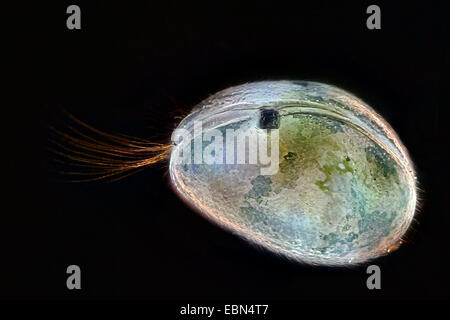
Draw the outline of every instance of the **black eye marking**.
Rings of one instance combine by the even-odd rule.
[[[280,118],[279,113],[277,110],[269,109],[263,109],[260,111],[259,128],[264,129],[278,129],[280,125]]]

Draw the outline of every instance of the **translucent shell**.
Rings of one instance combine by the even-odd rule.
[[[301,262],[320,265],[345,265],[361,263],[387,253],[399,245],[413,218],[416,205],[416,182],[413,166],[405,148],[389,124],[369,106],[348,92],[326,84],[301,81],[270,81],[244,84],[221,91],[204,100],[177,127],[192,133],[190,140],[175,141],[170,161],[170,175],[174,188],[181,197],[201,214],[226,229],[273,252]],[[270,110],[276,114],[279,139],[278,150],[278,171],[268,175],[261,174],[262,164],[208,164],[204,163],[188,164],[179,162],[180,151],[197,138],[193,129],[196,122],[202,124],[202,135],[217,131],[225,133],[227,129],[255,130],[258,137],[267,136],[267,130],[261,129],[261,110]],[[202,142],[201,150],[205,149],[209,143]]]

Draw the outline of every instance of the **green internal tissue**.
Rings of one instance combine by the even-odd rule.
[[[296,114],[282,117],[280,129],[280,162],[278,174],[271,176],[258,176],[251,180],[252,186],[244,196],[246,205],[240,208],[242,217],[254,224],[255,214],[277,220],[276,224],[265,224],[270,230],[263,229],[260,231],[274,234],[282,229],[295,226],[297,230],[307,230],[302,235],[297,232],[284,234],[288,236],[294,234],[299,238],[288,240],[295,242],[301,247],[313,244],[312,249],[324,253],[345,254],[356,248],[373,248],[396,227],[396,214],[402,211],[407,201],[397,201],[407,196],[399,184],[398,166],[388,153],[368,138],[344,123],[321,116]]]

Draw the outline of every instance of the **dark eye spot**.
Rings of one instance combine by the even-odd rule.
[[[269,109],[263,109],[260,111],[259,128],[264,129],[278,129],[280,124],[280,118],[279,113],[277,110]]]

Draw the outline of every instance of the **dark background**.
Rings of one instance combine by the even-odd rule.
[[[202,4],[167,2],[114,3],[77,1],[21,7],[4,13],[15,18],[8,28],[13,55],[6,61],[13,70],[6,87],[14,97],[13,103],[2,105],[4,124],[2,208],[0,218],[1,255],[0,298],[52,298],[61,299],[123,298],[168,299],[260,299],[265,300],[450,298],[449,206],[448,139],[448,5],[443,1],[417,5],[409,1],[374,2],[381,7],[382,30],[366,29],[366,9],[372,2],[349,2],[300,1],[294,6],[277,2],[271,3],[233,4],[229,2]],[[303,266],[275,257],[212,225],[185,206],[168,186],[167,166],[162,164],[115,183],[69,183],[53,172],[52,155],[47,152],[50,125],[63,129],[70,122],[61,110],[67,110],[85,122],[112,133],[126,133],[159,140],[168,138],[182,115],[208,95],[227,87],[249,81],[268,79],[298,79],[320,81],[336,85],[357,95],[378,110],[395,129],[408,149],[416,165],[421,188],[422,208],[406,245],[396,252],[375,262],[382,269],[382,290],[369,291],[366,287],[366,266],[336,269]],[[66,267],[72,264],[80,265],[82,272],[82,291],[66,289]],[[78,3],[82,13],[82,30],[74,31],[66,29],[66,7]]]

